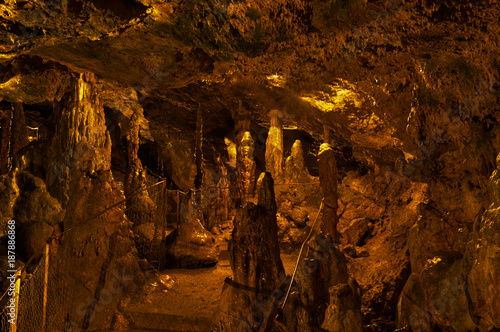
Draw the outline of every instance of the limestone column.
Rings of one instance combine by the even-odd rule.
[[[127,136],[127,148],[128,164],[126,177],[124,185],[124,191],[126,198],[135,190],[139,187],[145,188],[146,186],[145,170],[143,168],[142,163],[137,154],[139,149],[140,144],[139,137],[139,124],[137,115],[133,114],[130,120],[129,128],[129,132]]]
[[[244,205],[248,201],[253,199],[255,183],[255,170],[256,168],[254,158],[254,141],[249,131],[245,132],[237,150],[237,181],[238,195],[236,205]]]
[[[13,104],[13,109],[11,127],[10,153],[11,158],[20,150],[29,144],[29,139],[23,107],[23,104],[17,102]]]
[[[291,152],[290,156],[286,159],[285,164],[285,183],[293,183],[297,182],[302,183],[310,182],[311,178],[310,174],[305,165],[304,158],[304,154],[302,144],[300,140],[296,140],[291,148]]]
[[[8,172],[9,168],[9,160],[10,154],[9,150],[11,130],[11,125],[10,127],[11,119],[11,109],[7,107],[3,108],[0,104],[0,175]]]
[[[266,141],[266,149],[265,154],[266,166],[266,170],[271,173],[274,180],[278,182],[282,179],[283,173],[283,132],[281,120],[279,116],[279,112],[276,110],[272,110],[270,114],[270,127]]]
[[[50,162],[46,180],[49,191],[64,205],[69,197],[70,181],[85,174],[91,175],[98,171],[108,171],[111,167],[111,139],[105,123],[104,109],[97,90],[95,76],[91,73],[83,73],[72,81],[70,93],[66,94],[60,102],[55,102],[54,112],[59,115],[55,132],[50,145],[47,158]]]
[[[337,230],[338,217],[337,214],[337,189],[338,173],[334,153],[332,148],[328,143],[323,143],[320,147],[318,155],[318,160],[320,184],[324,195],[324,206],[322,216],[322,222],[321,229],[326,234],[331,234],[332,237],[335,243],[340,243],[340,236]]]
[[[224,287],[216,317],[216,323],[221,331],[273,331],[277,328],[273,325],[279,298],[283,294],[280,287],[284,276],[284,270],[280,255],[278,236],[278,228],[276,218],[276,203],[274,193],[274,184],[270,172],[261,174],[257,182],[258,204],[249,203],[245,207],[237,209],[234,219],[234,227],[231,239],[228,244],[229,259],[233,275],[232,279],[226,278]],[[259,321],[253,319],[255,313],[261,313],[264,306],[266,308],[266,312]]]

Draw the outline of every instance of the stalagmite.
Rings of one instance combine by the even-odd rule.
[[[335,243],[340,243],[340,237],[337,228],[338,219],[337,212],[338,205],[337,202],[337,190],[338,172],[336,164],[335,157],[332,147],[329,144],[325,143],[320,146],[318,154],[318,160],[320,183],[324,197],[324,208],[322,216],[322,222],[321,229],[326,234],[331,234]]]
[[[54,103],[54,115],[59,118],[55,133],[51,141],[48,158],[51,162],[47,176],[47,185],[49,189],[63,204],[68,200],[70,188],[69,183],[73,178],[78,178],[83,174],[91,175],[95,172],[103,170],[111,170],[111,139],[106,127],[103,106],[98,94],[94,75],[90,73],[83,73],[71,83],[71,92],[63,97],[61,101]]]
[[[304,158],[304,154],[302,144],[300,140],[296,140],[292,147],[290,156],[286,159],[285,164],[285,183],[304,183],[309,182],[312,180],[310,175],[305,165]]]
[[[147,185],[146,180],[146,170],[143,168],[142,163],[137,154],[139,149],[140,142],[139,135],[139,120],[137,115],[133,113],[129,126],[129,131],[127,143],[128,165],[124,186],[124,193],[128,200],[127,203],[127,215],[135,225],[153,222],[153,217],[156,206],[149,196],[146,189]]]
[[[266,172],[261,174],[258,181],[258,206],[250,203],[238,210],[234,219],[234,227],[229,246],[230,262],[233,273],[233,279],[226,279],[220,304],[217,313],[217,323],[221,331],[235,331],[252,329],[254,331],[264,331],[266,326],[272,322],[278,299],[283,293],[281,280],[284,276],[284,269],[280,257],[279,245],[277,236],[276,205],[274,193],[274,183],[270,173]],[[256,312],[261,312],[259,306],[266,306],[268,312],[257,322],[252,315]]]
[[[194,191],[191,191],[188,196],[182,203],[180,210],[180,220],[177,227],[166,239],[165,247],[160,250],[165,250],[166,261],[164,263],[167,268],[196,268],[214,266],[218,261],[219,250],[213,235],[203,227],[200,221],[199,203],[196,200]]]
[[[243,205],[248,201],[253,199],[255,183],[255,172],[254,149],[254,141],[249,131],[244,133],[244,134],[240,144],[237,150],[237,170],[238,174],[237,179],[238,196],[236,202],[236,206]]]
[[[8,172],[9,166],[9,151],[11,128],[11,111],[9,107],[4,107],[0,103],[0,175]]]
[[[11,158],[20,150],[29,144],[28,130],[27,130],[25,117],[22,103],[14,103],[13,106],[11,129],[10,152],[10,156]]]
[[[279,117],[279,112],[276,110],[272,110],[270,113],[270,127],[266,141],[265,162],[266,160],[266,170],[271,173],[274,180],[278,182],[282,179],[283,173],[283,131],[281,121]]]

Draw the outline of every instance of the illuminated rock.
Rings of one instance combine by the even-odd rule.
[[[500,192],[500,153],[497,157],[497,167],[490,178],[492,193],[493,191],[493,203],[479,220],[479,217],[474,224],[473,231],[467,246],[467,250],[465,254],[467,264],[466,266],[469,271],[467,281],[467,293],[472,317],[482,331],[500,329],[500,280],[500,197],[498,193]]]
[[[275,182],[280,182],[283,176],[283,131],[281,121],[279,117],[279,113],[276,109],[270,112],[270,127],[266,141],[265,159],[266,163],[266,170],[271,173],[271,174]]]
[[[233,273],[233,279],[226,279],[221,300],[217,312],[217,323],[221,331],[234,331],[251,328],[255,331],[264,331],[268,324],[272,325],[278,299],[283,295],[282,282],[285,274],[281,260],[277,235],[276,206],[273,181],[270,173],[262,173],[258,181],[258,206],[250,203],[238,210],[234,219],[234,227],[231,239],[229,243],[230,262]]]
[[[285,164],[285,183],[306,183],[311,182],[312,178],[309,173],[305,165],[304,158],[304,153],[301,140],[296,140],[291,148],[291,152],[290,156],[286,159]]]
[[[11,158],[20,150],[29,144],[29,140],[24,111],[22,103],[18,102],[13,103],[13,107],[11,127],[10,150],[10,154],[9,154]]]
[[[181,218],[178,226],[166,239],[165,249],[166,255],[166,260],[163,265],[168,268],[190,268],[209,267],[215,265],[218,261],[218,248],[215,242],[214,236],[202,226],[199,217],[200,212],[195,194],[191,192],[186,202],[181,205]]]
[[[11,127],[10,129],[11,115],[11,110],[7,107],[1,104],[0,105],[0,175],[7,173],[9,164],[9,151],[10,135]]]
[[[334,244],[331,236],[320,233],[310,239],[307,245],[307,255],[299,264],[297,273],[295,290],[284,309],[285,324],[290,331],[333,331],[337,332],[362,331],[361,296],[360,289],[356,281],[348,276],[346,257]]]
[[[238,174],[237,179],[237,185],[239,205],[243,206],[248,201],[253,199],[255,184],[255,172],[254,149],[254,141],[249,131],[244,133],[244,134],[240,144],[237,150],[237,170]]]
[[[64,205],[69,198],[69,184],[72,179],[77,178],[84,174],[90,175],[101,170],[109,170],[111,166],[111,139],[106,127],[103,106],[100,100],[94,75],[90,73],[81,73],[78,79],[74,79],[71,85],[70,93],[66,94],[55,106],[54,112],[58,117],[58,123],[55,134],[52,138],[48,154],[49,166],[46,182],[50,192]]]
[[[148,195],[146,179],[146,171],[143,167],[141,161],[137,155],[140,143],[139,138],[139,128],[138,117],[134,114],[131,118],[129,126],[129,131],[127,144],[128,166],[124,186],[124,193],[127,198],[127,209],[126,213],[130,220],[136,225],[153,222],[154,214],[156,211],[156,206]]]
[[[333,150],[329,144],[324,143],[320,147],[318,154],[318,160],[320,184],[324,195],[324,206],[322,216],[321,230],[326,234],[331,234],[335,243],[340,243],[340,236],[337,230],[338,217],[337,212],[338,205],[337,200],[337,190],[338,172],[334,155]]]

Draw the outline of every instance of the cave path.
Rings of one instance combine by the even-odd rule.
[[[149,285],[150,291],[145,293],[140,299],[132,301],[127,309],[127,317],[137,328],[128,332],[163,331],[175,332],[215,331],[212,320],[213,313],[217,306],[221,295],[225,277],[232,277],[227,248],[228,244],[222,237],[218,237],[220,252],[220,259],[218,264],[212,268],[194,269],[171,269],[160,272],[161,276],[171,276],[174,280],[173,288],[169,289],[160,285],[153,286]],[[298,254],[298,250],[289,253],[281,252],[281,258],[287,275],[292,275]]]

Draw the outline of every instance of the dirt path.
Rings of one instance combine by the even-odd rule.
[[[199,269],[175,269],[162,271],[159,275],[157,281],[153,280],[144,293],[132,301],[128,307],[129,311],[183,317],[202,317],[210,320],[219,302],[225,278],[232,276],[227,249],[227,241],[222,241],[218,244],[221,251],[219,264],[211,268]],[[281,256],[286,273],[291,276],[298,255],[298,251],[291,253],[282,253]]]

